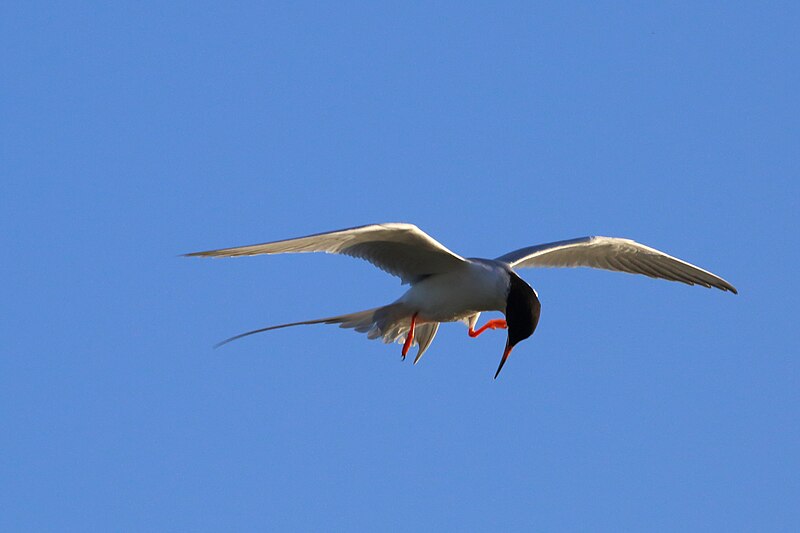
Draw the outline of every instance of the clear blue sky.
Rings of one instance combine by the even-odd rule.
[[[668,8],[616,3],[382,3],[270,4],[5,2],[0,9],[0,100],[3,310],[0,367],[0,530],[14,530],[379,530],[796,530],[800,525],[800,375],[797,299],[800,114],[800,10],[795,3],[672,3]],[[461,255],[493,257],[521,246],[591,234],[630,237],[710,269],[737,285],[740,295],[615,273],[584,270],[528,270],[522,274],[540,293],[544,311],[537,334],[517,348],[497,382],[492,380],[505,340],[500,330],[470,340],[463,325],[445,325],[420,365],[400,362],[400,350],[330,326],[296,328],[248,338],[214,352],[213,343],[249,328],[364,309],[390,301],[404,290],[395,279],[353,258],[318,255],[212,260],[180,258],[181,253],[384,221],[412,221]]]

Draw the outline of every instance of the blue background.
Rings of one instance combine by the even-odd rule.
[[[4,530],[176,530],[329,529],[796,530],[800,525],[800,402],[797,309],[800,48],[798,3],[685,2],[658,7],[616,3],[322,3],[262,4],[5,2],[0,10],[1,107],[2,353],[0,360],[0,528]],[[349,257],[312,255],[220,260],[185,259],[178,254],[384,221],[411,221],[461,255],[493,257],[525,245],[591,234],[631,237],[711,270],[737,285],[740,296],[641,277],[582,269],[523,271],[544,303],[540,329],[515,351],[497,382],[492,380],[506,337],[500,330],[470,340],[463,325],[445,325],[419,366],[400,361],[400,350],[330,326],[296,328],[248,338],[214,352],[212,343],[250,328],[365,309],[391,301],[403,292],[396,279]]]

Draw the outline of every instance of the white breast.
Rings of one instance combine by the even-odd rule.
[[[398,300],[418,312],[421,320],[441,322],[456,321],[483,311],[504,311],[509,284],[509,276],[501,266],[486,262],[468,262],[463,267],[448,273],[431,276],[415,284]]]

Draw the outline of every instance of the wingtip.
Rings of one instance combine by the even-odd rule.
[[[730,292],[735,295],[738,295],[738,290],[731,284],[727,282],[726,282],[718,284],[710,285],[709,288],[712,287],[718,288],[724,292]]]

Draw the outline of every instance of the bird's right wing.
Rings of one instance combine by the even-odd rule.
[[[629,239],[597,236],[592,236],[538,245],[517,250],[501,256],[496,260],[508,263],[512,268],[535,267],[577,267],[582,266],[644,275],[693,285],[697,284],[707,287],[713,287],[736,294],[737,290],[725,280],[703,269],[662,252]]]
[[[280,241],[230,248],[191,253],[185,256],[227,257],[287,253],[322,252],[347,255],[367,260],[379,268],[400,278],[403,283],[410,283],[432,274],[445,273],[465,264],[465,259],[452,252],[414,225],[405,223],[385,223],[363,226]]]

